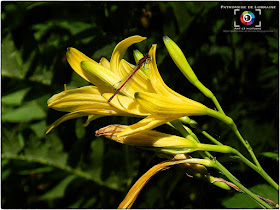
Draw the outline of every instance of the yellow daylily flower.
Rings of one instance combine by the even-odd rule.
[[[150,60],[148,64],[148,68],[150,72],[150,79],[139,69],[130,80],[129,89],[125,87],[120,90],[110,102],[108,101],[114,93],[117,87],[115,85],[119,83],[135,66],[122,59],[127,48],[131,45],[147,38],[138,36],[132,36],[120,42],[114,49],[110,62],[103,57],[99,63],[93,60],[74,48],[68,48],[66,54],[67,60],[72,68],[82,77],[96,86],[88,86],[72,90],[66,90],[51,97],[48,101],[48,106],[59,111],[70,112],[53,123],[47,133],[62,122],[69,119],[84,116],[88,116],[87,124],[91,121],[97,118],[105,115],[136,116],[145,118],[137,123],[126,128],[119,136],[131,135],[146,130],[150,130],[155,127],[183,116],[198,115],[209,115],[217,117],[217,112],[197,102],[187,98],[170,89],[163,81],[157,68],[156,59],[156,45],[152,46],[149,52]],[[138,52],[137,58],[141,57]]]
[[[143,72],[139,71],[135,74],[131,80],[132,81],[128,92],[125,88],[121,89],[119,94],[109,103],[101,94],[105,96],[115,91],[114,85],[118,83],[134,66],[122,59],[127,48],[131,45],[147,38],[138,36],[132,36],[120,42],[115,48],[110,62],[105,58],[101,58],[100,62],[98,63],[74,48],[68,48],[66,54],[67,60],[72,68],[82,77],[89,82],[96,86],[88,86],[71,90],[66,90],[51,97],[48,101],[48,105],[49,107],[59,111],[70,112],[59,119],[52,124],[46,133],[48,133],[55,127],[67,120],[88,115],[88,121],[84,124],[88,124],[92,120],[105,115],[136,116],[147,116],[150,114],[140,106],[133,98],[135,92],[140,90],[141,91],[155,92],[152,87],[151,82]]]

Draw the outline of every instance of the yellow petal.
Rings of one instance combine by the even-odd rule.
[[[109,71],[110,69],[110,63],[106,58],[102,57],[100,60],[99,64],[108,69]]]
[[[171,120],[172,119],[166,118],[159,118],[159,117],[154,115],[150,115],[137,123],[127,127],[120,133],[119,132],[118,137],[121,137],[129,135],[138,133],[146,130],[150,130]]]
[[[87,120],[83,125],[84,127],[85,125],[85,127],[89,125],[90,122],[101,117],[103,117],[103,115],[89,115]]]
[[[154,166],[150,169],[143,175],[142,175],[132,187],[129,191],[124,199],[120,204],[118,207],[118,209],[130,209],[142,189],[145,185],[151,178],[153,176],[160,171],[169,167],[172,163],[171,161],[166,161],[168,162],[163,162],[158,164]]]
[[[71,47],[70,47],[66,49],[68,50],[67,51],[66,55],[68,63],[69,63],[73,70],[86,80],[92,83],[94,81],[91,81],[91,75],[87,72],[86,72],[82,69],[81,64],[82,61],[86,61],[94,63],[96,63],[96,62],[85,55],[76,49]]]
[[[103,92],[115,92],[115,88],[114,86],[120,82],[120,78],[115,74],[109,70],[105,68],[99,64],[86,61],[82,61],[81,64],[82,68],[87,72],[92,75],[92,79],[94,83]],[[134,97],[125,89],[123,88],[119,91],[122,93],[131,97]]]
[[[185,97],[179,94],[168,87],[164,82],[159,73],[156,62],[156,54],[155,56],[156,50],[156,45],[153,45],[149,52],[149,54],[151,57],[151,62],[149,62],[150,76],[151,82],[154,89],[157,93],[166,97],[173,98],[179,97],[180,98],[184,100],[185,98]]]
[[[53,95],[47,102],[49,107],[59,111],[71,112],[76,111],[88,109],[103,109],[112,110],[116,112],[120,111],[119,110],[115,108],[106,101],[101,95],[101,94],[97,88],[98,87],[92,86],[85,86],[85,87],[69,90],[64,91],[60,93]]]
[[[128,112],[128,113],[141,116],[145,116],[149,115],[149,113],[133,99],[133,98],[117,94],[110,102],[111,105],[115,107],[115,108],[124,112]],[[109,93],[105,93],[101,95],[105,98],[106,101],[108,101],[113,94]]]
[[[162,162],[154,166],[150,169],[142,176],[136,182],[129,191],[124,199],[118,207],[118,209],[127,209],[131,208],[137,197],[140,192],[145,185],[151,178],[153,176],[160,171],[167,169],[171,166],[173,165],[185,163],[193,163],[206,164],[206,165],[210,162],[209,160],[197,159],[193,158],[193,159],[182,160],[172,161],[168,161]]]
[[[47,131],[46,130],[46,134],[50,133],[51,130],[56,127],[63,122],[68,120],[80,117],[86,116],[88,114],[77,112],[71,112],[73,113],[69,113],[63,116],[57,120],[53,123],[51,125]]]
[[[51,124],[50,128],[47,130],[46,134],[48,134],[52,129],[56,127],[61,123],[68,120],[75,118],[92,115],[111,115],[128,116],[135,116],[125,112],[121,112],[120,110],[104,109],[97,109],[91,108],[93,109],[88,109],[75,111],[67,114],[63,116]]]
[[[142,37],[137,35],[136,36],[132,36],[125,39],[119,43],[118,44],[115,48],[112,54],[112,56],[110,62],[110,66],[113,73],[118,74],[118,70],[120,62],[122,59],[128,47],[133,44],[136,43],[140,42],[146,39],[146,37]]]
[[[135,92],[155,92],[151,84],[150,78],[149,80],[146,75],[140,70],[138,70],[129,80],[128,84],[125,85],[124,88],[128,89],[129,93],[130,92],[133,96]],[[120,64],[119,73],[120,77],[123,78],[125,78],[121,80],[125,80],[131,71],[135,69],[135,66],[131,65],[131,64],[124,60],[122,60]]]
[[[152,93],[136,92],[135,97],[136,101],[148,111],[153,114],[156,115],[168,118],[172,118],[175,119],[183,116],[198,115],[203,115],[207,114],[207,112],[208,108],[202,104],[187,98],[186,97],[184,101],[175,98],[171,98],[165,97],[161,95]]]

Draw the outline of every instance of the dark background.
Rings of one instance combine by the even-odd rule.
[[[1,2],[2,10],[1,18],[2,28],[1,58],[2,86],[2,208],[116,208],[136,180],[151,167],[162,160],[154,157],[153,153],[93,136],[96,130],[109,124],[132,124],[140,119],[121,117],[106,117],[93,121],[86,129],[82,125],[87,118],[74,119],[63,123],[46,136],[45,132],[50,124],[64,114],[48,108],[46,102],[52,95],[63,90],[63,85],[67,84],[68,89],[84,86],[88,84],[71,69],[65,58],[66,47],[74,47],[98,61],[103,56],[109,60],[116,43],[132,35],[146,36],[148,39],[129,48],[125,58],[133,63],[132,50],[137,49],[146,53],[153,43],[157,43],[157,62],[159,70],[166,84],[176,91],[213,109],[214,104],[186,80],[170,58],[162,40],[163,35],[167,35],[179,45],[199,79],[207,87],[216,95],[226,113],[234,119],[245,139],[249,141],[264,169],[278,184],[278,154],[279,106],[278,47],[279,11],[278,2],[107,2]],[[146,185],[133,206],[135,208],[252,208],[259,207],[245,195],[223,190],[203,181],[185,176],[185,170],[179,167],[174,167],[158,174]],[[232,10],[219,9],[221,5],[276,5],[276,10],[262,10],[262,16],[256,15],[256,22],[262,20],[262,29],[274,31],[263,33],[227,33],[222,30],[233,30],[233,20],[239,21],[240,12],[235,17]],[[278,193],[269,186],[258,174],[228,155],[213,153],[243,184],[254,192],[278,202]],[[220,141],[239,150],[248,157],[247,153],[229,128],[216,120],[208,117],[195,117],[202,127]],[[168,133],[176,133],[164,124],[157,129]],[[200,142],[211,143],[206,138],[198,134]],[[209,170],[213,176],[223,177],[216,170]]]

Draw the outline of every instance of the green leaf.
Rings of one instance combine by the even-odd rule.
[[[7,178],[12,172],[13,171],[9,168],[5,170],[2,169],[2,174],[1,175],[2,181],[7,179]]]
[[[3,131],[2,138],[2,154],[16,155],[17,154],[22,150],[24,146],[22,143],[21,134],[17,134],[13,132],[10,132],[8,129],[4,128],[3,128],[2,133]]]
[[[277,152],[263,152],[262,155],[266,157],[268,157],[275,160],[279,161],[279,153]]]
[[[274,37],[270,36],[266,36],[267,42],[268,40],[268,45],[273,49],[274,49],[278,51],[277,48],[278,50],[278,39]]]
[[[7,105],[13,106],[17,106],[22,104],[24,98],[31,88],[29,86],[28,88],[22,89],[7,95],[3,96],[2,99],[2,104]]]
[[[213,28],[214,33],[218,33],[225,22],[225,20],[224,19],[220,19],[219,21],[218,19],[214,27]]]
[[[79,208],[83,202],[84,200],[84,198],[79,198],[81,199],[75,200],[75,202],[70,205],[69,204],[69,208],[73,208],[71,209],[75,208]]]
[[[19,122],[28,122],[33,120],[37,120],[44,119],[46,116],[46,112],[34,101],[30,102],[29,102],[22,106],[18,108],[10,110],[2,114],[2,122],[10,122],[14,123]]]
[[[76,175],[95,182],[99,185],[108,187],[109,188],[120,191],[124,190],[118,185],[114,183],[109,182],[105,182],[101,179],[101,175],[103,166],[103,153],[104,147],[102,137],[93,142],[91,147],[93,151],[90,156],[90,159],[88,165],[83,167],[83,169],[79,168],[75,169],[68,165],[67,161],[68,157],[68,153],[64,152],[63,144],[57,136],[53,135],[47,135],[45,141],[39,138],[33,133],[30,135],[28,140],[25,140],[24,144],[19,143],[18,139],[15,139],[15,134],[12,132],[7,132],[10,136],[11,134],[13,138],[3,138],[2,143],[2,158],[23,160],[25,161],[39,163],[43,164],[47,166],[51,166]],[[44,169],[38,169],[39,171]],[[2,129],[5,131],[6,129]],[[5,134],[6,132],[2,132]],[[24,172],[28,173],[27,171]]]
[[[8,165],[9,161],[10,160],[4,159],[2,160],[1,161],[1,166],[4,167]]]
[[[46,167],[41,167],[34,169],[29,169],[20,171],[18,174],[22,175],[26,175],[38,173],[46,173],[52,171],[53,171],[54,168],[53,167],[45,166]]]
[[[44,66],[36,66],[35,70],[32,75],[32,76],[29,77],[29,80],[32,81],[39,82],[46,85],[50,85],[53,75],[53,71],[49,70],[54,68],[53,64],[52,66],[48,67]]]
[[[97,198],[95,197],[92,198],[87,200],[87,202],[81,207],[85,208],[89,208],[93,206],[94,204],[95,202],[96,204]]]
[[[85,127],[83,125],[82,119],[80,118],[79,117],[76,121],[75,129],[76,135],[78,139],[82,139],[85,135],[86,131]]]
[[[260,206],[247,195],[243,193],[235,193],[231,198],[225,199],[222,203],[223,206],[227,208],[260,208]],[[272,200],[277,203],[279,202],[278,197],[278,193],[274,188],[269,185],[265,184],[259,184],[261,185],[256,185],[250,188],[249,189],[249,190],[258,195],[268,199]]]
[[[48,192],[41,196],[40,197],[39,199],[44,200],[51,200],[60,198],[64,197],[65,191],[67,187],[77,176],[75,175],[69,175]]]
[[[60,20],[56,20],[54,23],[54,21],[50,21],[46,23],[42,23],[34,25],[32,29],[36,30],[35,36],[37,40],[41,39],[44,34],[55,28],[59,28],[69,30],[72,35],[75,35],[82,32],[83,31],[94,27],[96,25],[92,24],[78,21]]]
[[[43,163],[50,165],[54,165],[58,167],[65,167],[67,162],[67,157],[68,157],[67,153],[63,151],[63,145],[59,139],[55,136],[50,134],[47,138],[46,142],[40,141],[39,139],[35,137],[31,138],[26,141],[26,145],[24,149],[24,155],[29,159],[34,160],[38,160]]]
[[[2,39],[1,52],[2,52],[1,57],[2,65],[1,63],[1,68],[2,76],[5,76],[19,78],[21,79],[24,78],[26,72],[23,72],[22,67],[22,60],[20,54],[16,48],[14,42],[13,42],[11,34],[10,33]]]
[[[116,43],[113,43],[106,45],[98,50],[96,50],[93,56],[92,55],[93,59],[100,59],[102,57],[107,57],[107,58],[111,56],[109,55],[113,52],[114,46],[115,48]]]
[[[76,73],[73,73],[71,78],[71,82],[68,84],[67,85],[67,89],[73,89],[75,88],[84,86],[89,85],[89,82],[84,79]],[[69,70],[71,70],[70,68]]]
[[[91,147],[92,151],[90,155],[90,162],[86,171],[91,174],[91,176],[95,177],[95,179],[100,180],[101,180],[101,176],[103,165],[102,166],[103,160],[104,144],[102,138],[98,138],[91,143]]]
[[[271,61],[275,64],[278,64],[278,59],[279,57],[278,52],[271,52],[267,54],[269,55],[268,56],[273,60]]]
[[[44,120],[42,121],[41,121],[37,123],[31,124],[30,127],[34,132],[37,136],[37,137],[42,138],[45,136],[45,131],[46,131],[48,126],[46,125],[46,121]]]
[[[189,4],[183,4],[179,2],[174,2],[170,3],[175,15],[177,23],[180,33],[184,32],[189,26],[192,21],[194,20],[195,16],[191,14],[190,13],[188,9],[189,6],[192,6]]]

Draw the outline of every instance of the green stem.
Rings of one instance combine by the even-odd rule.
[[[222,109],[222,108],[219,103],[216,97],[213,95],[213,97],[211,98],[216,107],[217,107],[218,111],[222,113],[223,114],[225,114],[223,110]]]
[[[220,120],[232,128],[235,125],[232,119],[232,118],[229,117],[221,113],[209,108],[206,109],[206,114],[209,116],[213,117]]]
[[[271,178],[262,168],[262,167],[254,165],[253,163],[243,156],[240,152],[235,149],[231,148],[233,149],[232,152],[237,155],[238,155],[241,160],[247,165],[258,173],[272,186],[277,190],[279,190],[279,187],[277,183],[273,180]],[[206,137],[212,140],[212,142],[213,142],[219,145],[223,145],[213,137],[206,132],[204,131],[206,133],[204,133]]]
[[[254,170],[259,173],[259,168],[246,158],[238,151],[236,149],[232,148],[232,153],[237,155],[244,163]]]
[[[234,123],[232,127],[232,129],[237,136],[245,147],[247,149],[256,165],[261,168],[261,166],[254,153],[253,150],[248,141],[245,141],[243,137],[241,135],[238,129],[237,128],[236,124]]]
[[[272,207],[268,204],[259,198],[253,193],[240,183],[237,178],[230,173],[218,160],[216,160],[214,161],[215,165],[215,168],[222,172],[228,179],[229,180],[238,187],[242,190],[254,200],[261,206],[264,208],[268,208],[271,209]],[[211,154],[209,152],[205,152],[205,153],[208,157],[212,159],[213,158]]]
[[[234,176],[219,163],[218,162],[217,160],[213,159],[212,160],[204,156],[206,160],[207,160],[209,161],[209,165],[207,166],[214,167],[220,171],[233,183],[247,194],[258,203],[263,206],[267,208],[272,208],[272,207],[263,201],[241,184],[238,181]],[[200,144],[199,149],[200,150],[205,150],[219,152],[232,152],[234,149],[228,146],[222,145],[212,145]],[[164,149],[161,149],[160,152],[167,153],[175,155],[176,154],[185,153],[189,150],[187,149],[185,152],[183,149],[180,151]],[[248,162],[252,164],[253,167],[255,167],[255,169],[259,169],[256,166],[249,161]]]
[[[242,143],[248,151],[252,158],[258,169],[256,171],[267,181],[276,189],[279,190],[279,188],[278,184],[271,179],[271,178],[262,168],[254,153],[252,148],[248,142],[244,140],[237,128],[237,127],[234,122],[230,117],[226,116],[224,112],[217,99],[212,92],[212,91],[207,88],[197,79],[192,83],[204,94],[204,95],[212,100],[218,110],[218,112],[210,109],[208,115],[212,116],[218,119],[219,119],[229,125],[233,130]],[[216,144],[220,145],[215,139],[211,138],[207,137]],[[251,162],[249,160],[248,164],[252,166]]]
[[[223,166],[218,162],[216,160],[216,169],[218,169],[220,171],[234,184],[253,199],[260,205],[264,208],[268,208],[270,209],[274,208],[272,207],[264,201],[259,198],[253,193],[244,186],[239,182],[236,179],[231,173],[226,170],[224,170],[224,166]]]
[[[259,168],[246,158],[237,150],[233,148],[231,148],[231,151],[232,153],[237,155],[243,162],[254,170],[258,172],[259,172]],[[222,145],[224,144],[221,143],[205,131],[202,131],[200,132],[214,143],[221,146]]]
[[[219,119],[229,125],[233,130],[237,136],[243,144],[247,149],[256,165],[261,168],[261,167],[251,147],[247,141],[245,141],[239,132],[234,122],[230,117],[226,116],[221,107],[217,99],[212,92],[208,89],[199,81],[197,81],[195,85],[203,92],[205,96],[212,99],[213,102],[217,108],[219,112],[217,112],[211,109],[207,110],[209,111],[208,115],[212,116],[218,119]]]
[[[261,167],[254,153],[252,148],[247,141],[245,141],[239,132],[236,125],[233,120],[229,117],[221,113],[208,108],[207,111],[207,113],[208,115],[220,120],[231,127],[234,132],[245,147],[248,151],[256,165],[261,168]]]
[[[177,120],[174,120],[170,122],[166,123],[171,126],[181,133],[182,136],[186,138],[189,134],[190,136],[190,134],[183,126],[180,120],[179,119],[175,119]]]
[[[258,166],[255,165],[241,154],[238,150],[234,149],[233,148],[233,153],[239,156],[240,159],[247,165],[258,173],[272,186],[278,191],[279,189],[279,187],[277,183],[264,171],[260,165]],[[205,136],[206,136],[210,139],[215,143],[215,142],[220,145],[222,145],[222,144],[206,132],[205,131]]]
[[[278,191],[279,191],[279,185],[265,172],[262,168],[260,169],[259,169],[258,173],[272,186]]]
[[[260,168],[261,168],[261,166],[258,161],[254,153],[252,148],[248,142],[243,139],[245,138],[243,138],[238,130],[236,125],[233,120],[229,117],[221,113],[208,108],[207,110],[207,114],[210,116],[211,116],[220,120],[231,127],[234,132],[245,147],[248,151],[256,165]]]
[[[262,200],[258,198],[255,194],[250,191],[239,182],[237,178],[232,175],[223,165],[216,160],[215,159],[215,163],[216,165],[218,170],[219,170],[233,183],[238,187],[241,189],[253,199],[260,205],[267,208],[272,208],[272,207]],[[252,163],[240,153],[236,150],[232,148],[231,147],[231,152],[239,156],[241,160],[254,170],[256,171],[266,179],[268,177],[270,178],[262,169],[261,173],[259,168],[260,167],[258,167]],[[201,152],[203,151],[198,151],[200,155],[204,158],[209,160],[213,160],[213,156],[207,151]],[[175,128],[179,128],[178,130],[182,132],[183,128],[185,129],[185,125],[184,127],[181,123],[176,122],[175,127]],[[223,145],[222,144],[207,133],[205,132],[207,135],[205,136],[211,137],[212,141],[214,139],[216,143],[219,143],[219,145]],[[186,131],[191,135],[192,132],[190,128],[184,132],[182,133],[186,134]],[[271,179],[270,184],[275,185],[279,186]],[[198,139],[196,137],[195,140],[199,143],[200,143]],[[212,146],[217,146],[215,145],[210,145]]]
[[[240,159],[247,165],[258,173],[271,185],[277,190],[279,190],[279,187],[275,181],[271,179],[271,177],[260,167],[255,165],[241,154],[240,152],[235,149],[232,148],[232,152],[238,156],[239,156]],[[222,144],[210,135],[207,132],[203,131],[205,136],[210,139],[215,143],[219,145],[223,145]]]
[[[257,159],[253,151],[253,150],[248,141],[244,140],[237,128],[238,127],[234,124],[232,128],[235,133],[243,144],[247,149],[251,156],[257,167],[257,169],[255,171],[259,173],[266,181],[278,191],[279,189],[279,185],[264,171]]]
[[[272,186],[278,191],[279,189],[279,185],[263,170],[256,157],[251,147],[247,141],[245,141],[239,132],[234,122],[230,125],[240,140],[244,145],[246,147],[252,158],[256,164],[257,165],[255,165],[236,150],[233,152],[240,157],[242,161],[258,173]],[[194,127],[199,131],[205,136],[213,142],[218,145],[223,145],[220,142],[210,135],[205,131],[202,131],[201,127],[200,129],[199,127],[195,121],[188,118],[184,119],[180,119],[181,121],[189,123],[189,122],[193,122],[191,123],[196,126]],[[223,116],[219,113],[213,110],[212,111],[212,115],[215,115],[216,118],[222,118],[223,120]],[[226,118],[225,117],[226,120],[223,121],[229,122],[231,121]]]
[[[224,145],[221,143],[209,134],[205,131],[201,131],[201,133],[215,144],[218,145]]]
[[[207,97],[211,99],[215,105],[219,112],[225,115],[224,111],[223,110],[218,101],[212,92],[207,88],[198,80],[196,80],[193,84]]]

